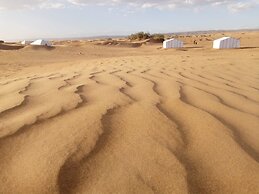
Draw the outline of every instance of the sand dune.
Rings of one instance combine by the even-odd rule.
[[[116,56],[85,59],[80,62],[70,62],[55,65],[25,67],[19,74],[0,78],[0,193],[200,193],[259,193],[259,85],[258,49],[223,51],[203,50],[182,51],[178,50],[164,51],[156,50],[151,54],[143,55]],[[138,48],[140,53],[146,50],[152,48]],[[9,71],[2,72],[5,76]],[[247,57],[248,53],[254,56]]]

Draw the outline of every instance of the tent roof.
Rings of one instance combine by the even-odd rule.
[[[175,40],[173,41],[181,41],[181,42],[183,41],[173,38],[171,39],[165,40],[165,42],[171,41]]]
[[[236,38],[229,37],[221,37],[223,38],[216,39],[216,41],[220,41],[228,39],[234,39]],[[238,39],[236,39],[236,40],[237,40]]]
[[[37,39],[39,40],[35,40],[34,42],[45,42],[45,40],[41,39]]]
[[[46,40],[40,39],[34,41],[30,44],[33,45],[39,45],[46,44],[50,44],[50,42]]]

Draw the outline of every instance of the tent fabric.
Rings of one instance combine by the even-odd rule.
[[[163,43],[163,48],[179,48],[183,47],[183,42],[179,40],[175,39],[168,39],[170,40],[165,40]]]
[[[37,40],[31,43],[31,45],[45,46],[51,46],[51,43],[50,42],[45,40],[40,39],[38,40]]]
[[[213,48],[216,49],[225,49],[236,48],[240,48],[240,40],[230,37],[224,37],[220,38],[216,40],[214,40],[213,44]]]
[[[20,43],[23,45],[28,45],[32,43],[32,41],[29,41],[25,40]]]

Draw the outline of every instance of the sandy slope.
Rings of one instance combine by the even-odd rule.
[[[74,61],[61,63],[61,59],[57,59],[58,64],[44,65],[31,64],[21,69],[14,65],[9,68],[1,70],[0,93],[0,193],[259,193],[259,61],[258,48],[253,48],[225,51],[216,51],[208,49],[170,50],[165,51],[157,50],[153,45],[142,48],[128,49],[130,55],[126,55],[126,48],[120,55],[107,57],[106,47],[97,52],[104,52],[103,56],[78,58]],[[36,51],[45,57],[47,51]],[[13,51],[19,56],[24,51]],[[10,50],[6,54],[15,55]],[[10,63],[16,62],[10,59]]]

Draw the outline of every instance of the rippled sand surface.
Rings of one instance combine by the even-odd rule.
[[[54,68],[52,65],[27,67],[19,69],[9,77],[1,76],[0,84],[0,193],[164,193],[259,193],[259,62],[258,47],[226,51],[218,51],[202,49],[176,50],[165,51],[157,50],[152,53],[126,56],[104,57],[61,64]],[[9,73],[8,68],[1,72],[3,76]]]

